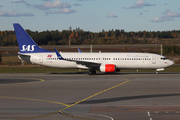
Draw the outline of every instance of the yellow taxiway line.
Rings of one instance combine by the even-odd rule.
[[[98,95],[110,90],[122,85],[130,81],[131,80],[126,79],[126,81],[121,83],[109,88],[99,92],[92,95],[77,102],[68,106],[67,107],[60,110],[58,111],[61,112],[66,109],[71,107],[84,101]]]
[[[27,82],[25,82],[21,83],[23,82],[19,83],[13,83],[1,84],[0,85],[7,85],[18,84],[22,84],[33,83],[40,82],[44,82],[44,80],[43,79],[39,79],[29,78],[21,78],[24,79],[37,80],[39,81]]]
[[[64,110],[80,103],[91,98],[103,93],[110,90],[120,86],[130,81],[131,80],[125,79],[126,81],[123,82],[114,86],[101,91],[92,95],[81,100],[76,102],[76,103],[69,105],[63,103],[52,101],[45,100],[35,99],[28,98],[12,97],[0,96],[0,98],[6,98],[15,99],[30,100],[45,102],[54,103],[54,104],[58,104],[66,106],[66,107],[60,110],[56,111],[52,113],[41,116],[33,117],[29,118],[19,119],[20,120],[26,120],[30,119],[41,118],[52,115],[58,113],[60,113],[66,116],[71,117],[82,119],[91,120],[93,119],[82,118],[69,115],[63,112],[63,110]],[[40,80],[39,82],[45,81],[41,79],[37,79]],[[28,83],[30,83],[29,81]]]
[[[10,97],[4,96],[0,96],[0,98],[7,98],[14,99],[27,100],[36,101],[43,102],[47,102],[56,104],[63,105],[67,107],[69,107],[69,105],[63,103],[52,101],[45,100],[37,99],[28,98],[14,97]]]

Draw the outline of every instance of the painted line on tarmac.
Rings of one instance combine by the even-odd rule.
[[[69,117],[71,116],[67,114],[62,111],[64,110],[78,104],[93,97],[103,93],[110,90],[122,85],[130,81],[131,80],[126,79],[126,81],[121,83],[114,86],[101,91],[92,95],[77,102],[68,106],[67,107],[60,110],[59,111],[60,113]]]
[[[75,103],[70,105],[66,105],[66,107],[62,109],[49,114],[44,115],[35,117],[20,119],[18,120],[27,120],[32,119],[41,118],[56,114],[57,113],[61,113],[61,114],[69,117],[82,119],[87,120],[92,120],[94,119],[83,118],[69,115],[69,114],[63,112],[63,110],[64,110],[78,104],[93,97],[105,92],[115,88],[124,84],[130,81],[131,80],[125,79],[126,81],[116,85],[112,87],[106,89],[94,94],[79,101]]]
[[[114,86],[107,89],[101,91],[92,95],[77,102],[68,106],[69,107],[59,110],[62,111],[68,108],[80,103],[93,97],[103,93],[110,90],[122,85],[130,81],[131,80],[126,79],[126,81]]]
[[[10,97],[4,96],[0,96],[0,98],[5,98],[14,99],[27,100],[35,101],[44,102],[52,103],[66,106],[67,108],[69,105],[63,103],[52,101],[45,100],[37,99],[28,98],[14,97]]]
[[[151,116],[149,111],[147,111],[148,116],[150,120],[152,120]]]
[[[95,120],[93,119],[86,118],[80,117],[79,117],[65,113],[66,112],[61,112],[62,115],[67,116],[73,118],[81,119],[88,120]],[[58,110],[58,112],[59,112],[59,111]]]
[[[26,120],[33,119],[46,117],[52,115],[57,114],[55,113],[60,113],[58,111],[48,114],[40,116],[27,118],[21,119],[17,119],[20,120]]]
[[[19,84],[24,84],[31,83],[44,82],[46,80],[40,79],[28,78],[21,78],[24,79],[36,80],[36,81],[30,82],[25,82],[21,83],[23,82],[19,83],[13,83],[1,84],[0,85],[6,85]],[[37,81],[37,80],[38,80],[39,81]]]
[[[34,82],[27,82],[28,83],[44,82],[45,80],[42,79],[32,79],[32,80],[38,80],[38,81],[34,81]],[[19,83],[19,84],[25,84],[25,83]],[[27,78],[27,79],[31,79],[31,78]],[[26,78],[25,78],[26,79]]]
[[[111,117],[106,115],[98,114],[88,113],[90,114],[100,116],[108,118],[111,120],[115,120]]]
[[[74,116],[75,115],[71,115],[64,112],[60,113],[65,116],[67,116],[73,118],[81,119],[88,120],[96,120],[94,119],[86,118]],[[87,113],[87,115],[94,115],[103,117],[108,118],[111,120],[115,120],[111,117],[106,115],[99,114]]]

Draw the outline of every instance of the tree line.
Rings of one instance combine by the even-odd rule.
[[[180,55],[180,47],[176,45],[163,45],[163,55]]]
[[[179,39],[180,41],[180,30],[166,31],[144,31],[132,32],[134,31],[129,32],[125,32],[123,29],[119,30],[120,29],[112,30],[114,29],[107,31],[103,30],[100,32],[96,32],[84,31],[79,28],[74,29],[76,30],[70,30],[72,29],[60,31],[57,30],[45,31],[40,32],[36,31],[26,30],[27,33],[33,38],[38,45],[70,45],[68,44],[75,45],[104,45],[123,44],[152,44],[155,42],[150,42],[149,39],[150,38],[154,39],[159,38],[157,39],[161,38],[168,39],[166,38],[173,39]],[[0,46],[17,46],[17,42],[16,37],[14,31],[0,31]]]

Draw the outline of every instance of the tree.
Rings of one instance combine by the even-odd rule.
[[[56,45],[56,41],[50,41],[49,40],[48,45]]]
[[[121,41],[124,40],[124,37],[122,33],[121,36]]]
[[[178,39],[180,39],[180,33],[178,33]]]
[[[143,38],[146,38],[146,31],[143,31]]]
[[[2,61],[2,56],[0,52],[0,64]]]
[[[127,46],[125,46],[124,51],[124,52],[128,52]]]
[[[80,45],[83,44],[135,44],[139,43],[143,44],[150,43],[154,44],[156,42],[154,42],[156,37],[160,38],[159,42],[168,44],[171,43],[176,44],[179,42],[176,40],[180,39],[180,30],[164,31],[145,31],[132,32],[134,31],[126,32],[122,29],[118,29],[105,31],[104,28],[102,31],[98,32],[83,31],[83,29],[77,28],[73,30],[72,29],[71,25],[68,30],[58,31],[59,30],[44,31],[40,32],[36,31],[26,30],[26,31],[38,45],[46,45],[51,44],[65,45],[69,44],[69,40],[70,40],[72,44]],[[5,30],[7,31],[0,31],[0,46],[6,46],[13,45],[17,46],[17,42],[14,31],[9,31]],[[167,50],[167,54],[176,54],[179,52],[178,51],[177,47],[169,46],[168,46]],[[163,39],[165,38],[171,38],[169,39]],[[172,38],[177,38],[173,40]],[[148,39],[151,38],[153,39]]]

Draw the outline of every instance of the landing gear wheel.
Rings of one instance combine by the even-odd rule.
[[[93,73],[91,70],[87,73],[90,75],[94,74]]]
[[[88,74],[91,75],[96,74],[96,71],[94,70],[89,70]]]
[[[91,72],[94,74],[96,74],[96,71],[94,70]]]

